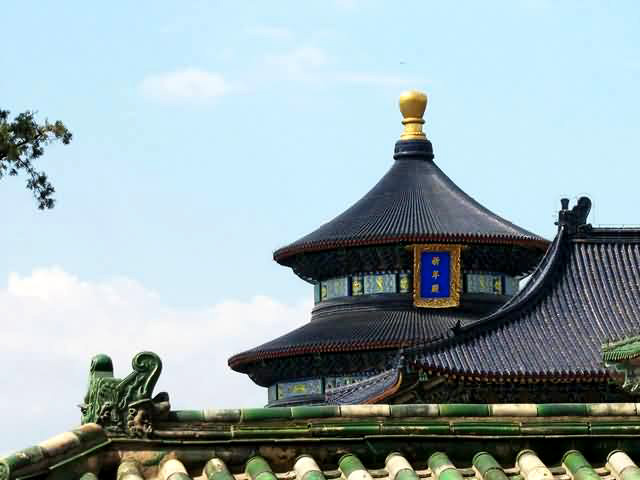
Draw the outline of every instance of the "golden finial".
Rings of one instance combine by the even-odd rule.
[[[399,101],[400,110],[403,116],[402,124],[404,125],[404,130],[400,137],[401,140],[416,140],[427,139],[422,130],[422,126],[425,122],[423,117],[427,104],[427,96],[422,92],[415,90],[404,91],[400,96]]]

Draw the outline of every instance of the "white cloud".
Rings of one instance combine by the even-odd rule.
[[[240,406],[262,406],[266,401],[266,390],[256,386],[244,375],[231,371],[227,364],[228,357],[285,333],[308,321],[312,301],[304,301],[288,305],[264,296],[256,296],[248,301],[228,300],[198,309],[173,308],[163,303],[159,295],[131,279],[117,278],[99,282],[84,281],[60,268],[44,268],[25,276],[13,273],[9,275],[6,289],[0,289],[0,309],[3,313],[4,323],[0,341],[0,360],[3,366],[2,390],[0,410],[13,413],[4,419],[4,428],[16,435],[0,438],[0,452],[18,449],[75,426],[79,419],[79,411],[76,406],[84,397],[90,359],[96,353],[107,353],[113,358],[116,376],[123,377],[131,371],[131,358],[139,351],[152,349],[162,357],[164,368],[156,391],[169,391],[173,408],[198,408]]]
[[[275,55],[266,55],[264,63],[266,72],[259,78],[278,78],[293,81],[322,84],[337,83],[403,87],[412,85],[412,79],[404,76],[363,72],[344,71],[337,69],[332,64],[332,58],[325,50],[317,47],[305,46],[294,48],[286,52]]]
[[[281,52],[264,55],[252,71],[236,81],[233,89],[236,93],[247,88],[251,90],[260,90],[271,87],[275,83],[284,81],[317,86],[343,84],[353,84],[367,86],[411,87],[419,82],[408,76],[375,72],[345,70],[337,67],[332,57],[325,49],[314,46],[298,46]],[[166,73],[148,75],[140,84],[141,91],[147,97],[164,103],[175,104],[189,103],[194,104],[210,103],[218,97],[228,94],[233,90],[221,74],[191,68],[184,70]],[[262,27],[250,30],[257,35],[283,37],[289,35],[288,31],[276,28]]]
[[[267,55],[265,58],[265,63],[274,73],[286,76],[292,79],[300,79],[305,80],[314,78],[321,72],[321,68],[326,66],[329,62],[328,56],[323,49],[315,47],[297,47],[285,53],[274,55]]]
[[[214,72],[209,72],[194,68],[189,68],[183,70],[149,75],[142,80],[141,87],[142,92],[150,98],[168,103],[193,102],[210,102],[216,98],[226,94],[230,91],[230,87],[222,75]]]

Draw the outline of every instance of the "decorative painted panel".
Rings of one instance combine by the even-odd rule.
[[[409,274],[407,273],[401,273],[398,275],[399,281],[399,292],[402,293],[409,293],[411,289],[411,279]]]
[[[332,299],[332,298],[348,296],[348,286],[347,277],[339,277],[322,282],[322,286],[326,287],[326,293],[323,299]]]
[[[319,282],[315,284],[314,285],[314,302],[317,303],[321,301],[321,286]]]
[[[355,296],[359,296],[364,294],[364,286],[363,281],[364,283],[363,276],[361,275],[354,275],[351,279],[351,283],[352,289],[351,287],[352,295]]]
[[[502,275],[486,274],[469,274],[466,276],[467,282],[467,292],[472,293],[479,293],[502,294],[503,277]]]
[[[283,399],[298,396],[321,394],[323,393],[322,383],[322,379],[312,379],[308,380],[304,380],[284,383],[278,383],[277,388],[277,399]]]
[[[320,285],[320,300],[322,301],[327,299],[327,296],[328,290],[325,282],[321,282]]]
[[[273,402],[277,400],[277,385],[275,384],[271,385],[268,389],[268,401],[269,403]]]
[[[511,296],[515,295],[519,290],[519,280],[514,277],[508,276],[504,276],[504,294]]]
[[[314,302],[318,303],[324,300],[342,297],[368,295],[386,293],[399,293],[408,294],[412,292],[414,281],[410,272],[405,271],[397,273],[380,273],[358,274],[332,279],[314,284]],[[465,273],[464,293],[476,293],[504,295],[513,296],[519,289],[519,283],[517,278],[497,273]],[[454,280],[449,277],[452,266],[446,264],[449,255],[445,251],[442,255],[427,254],[428,259],[431,263],[423,274],[422,282],[426,287],[436,291],[421,292],[428,298],[448,298],[448,284]]]
[[[371,274],[364,276],[364,294],[389,293],[396,293],[396,274]]]
[[[363,374],[354,374],[352,375],[341,376],[333,377],[326,377],[325,382],[325,388],[327,391],[336,388],[356,383],[369,377]]]

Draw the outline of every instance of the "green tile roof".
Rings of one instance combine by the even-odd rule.
[[[628,360],[640,356],[640,336],[635,336],[631,337],[625,338],[616,342],[607,343],[602,346],[602,357],[604,362],[614,362],[624,360]]]
[[[307,406],[232,409],[179,410],[170,412],[169,421],[177,422],[247,423],[265,421],[286,421],[299,419],[362,418],[384,417],[397,418],[422,417],[537,417],[582,416],[604,417],[609,416],[631,416],[640,415],[640,403],[563,403],[545,404],[520,403],[516,404],[458,404],[356,405]]]
[[[632,460],[640,458],[640,403],[613,404],[509,404],[371,405],[292,408],[173,411],[163,420],[153,424],[153,433],[144,439],[107,431],[96,424],[88,424],[0,459],[0,480],[24,478],[117,479],[121,480],[210,478],[218,480],[331,480],[340,477],[344,480],[612,480],[640,480],[640,471]]]

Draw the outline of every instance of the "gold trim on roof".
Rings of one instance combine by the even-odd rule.
[[[446,244],[423,244],[419,245],[412,245],[414,257],[413,280],[413,302],[416,307],[437,308],[444,308],[457,307],[460,303],[461,281],[461,255],[462,245]],[[438,252],[448,252],[450,255],[450,296],[439,298],[423,298],[420,294],[421,289],[420,260],[423,251]]]

